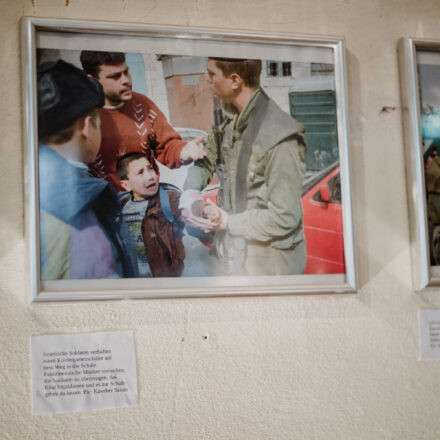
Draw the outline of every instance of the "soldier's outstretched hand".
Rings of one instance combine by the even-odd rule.
[[[228,213],[216,205],[210,200],[208,199],[206,205],[204,209],[204,215],[210,220],[211,224],[209,227],[209,231],[219,230],[223,230],[227,228],[228,220]]]

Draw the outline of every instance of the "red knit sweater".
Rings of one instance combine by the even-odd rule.
[[[151,139],[154,134],[157,142],[156,151],[156,157],[158,161],[170,168],[176,168],[180,166],[180,152],[186,144],[169,124],[163,114],[153,102],[143,95],[133,92],[133,98],[121,107],[116,109],[102,108],[100,114],[102,139],[100,149],[94,163],[90,165],[91,174],[97,177],[103,178],[110,182],[118,191],[122,190],[116,171],[116,162],[118,158],[129,152],[144,152],[151,147]]]

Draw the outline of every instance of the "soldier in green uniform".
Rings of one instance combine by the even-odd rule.
[[[301,187],[305,171],[305,161],[306,143],[303,125],[281,110],[260,87],[261,61],[218,58],[209,58],[207,64],[208,80],[214,92],[222,101],[225,118],[220,127],[221,143],[219,150],[214,131],[209,135],[206,147],[206,156],[191,167],[185,184],[185,190],[200,190],[206,187],[218,167],[219,155],[223,157],[226,172],[220,190],[217,214],[206,219],[188,218],[190,223],[207,231],[216,231],[218,249],[223,248],[223,255],[227,254],[230,246],[235,248],[234,254],[239,254],[239,268],[235,264],[233,274],[250,275],[288,275],[304,273],[306,254],[301,201]]]

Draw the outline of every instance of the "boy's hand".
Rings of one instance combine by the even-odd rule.
[[[211,220],[201,217],[196,216],[192,213],[191,209],[182,209],[182,215],[185,222],[187,224],[190,226],[194,227],[201,230],[206,233],[211,231],[212,229],[212,225]]]
[[[200,144],[206,136],[202,135],[187,143],[183,149],[181,150],[180,157],[182,164],[186,164],[201,159],[207,154],[199,144]]]

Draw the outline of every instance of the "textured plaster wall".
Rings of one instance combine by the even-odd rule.
[[[440,362],[418,362],[418,335],[417,312],[420,308],[440,308],[440,289],[428,289],[419,294],[412,289],[396,43],[401,36],[440,37],[440,8],[438,0],[288,0],[224,0],[28,0],[0,1],[1,63],[0,100],[1,152],[0,193],[2,209],[0,216],[0,391],[0,437],[6,439],[291,439],[440,439]],[[19,21],[22,15],[59,18],[91,19],[171,25],[214,26],[235,29],[342,35],[346,36],[354,213],[360,289],[357,294],[271,297],[101,302],[30,305],[28,300],[24,234]],[[135,331],[140,399],[139,406],[124,409],[40,416],[31,416],[29,341],[30,335],[121,330]],[[389,113],[380,112],[383,106],[397,107]]]

